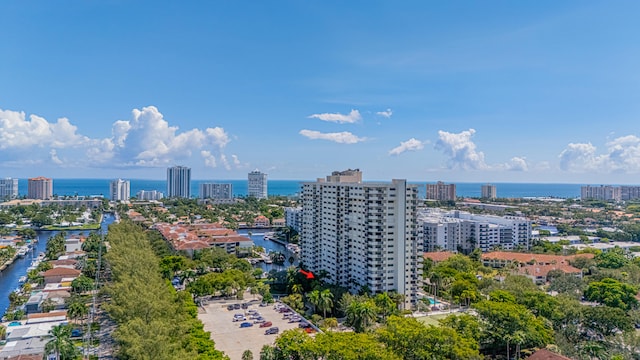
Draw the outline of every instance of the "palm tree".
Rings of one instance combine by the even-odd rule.
[[[328,318],[324,319],[323,324],[323,325],[329,329],[332,329],[338,327],[339,324],[337,319],[332,317],[333,318]]]
[[[320,304],[320,291],[318,290],[313,290],[312,292],[308,294],[308,300],[313,306],[313,312],[315,313]]]
[[[58,326],[54,326],[51,330],[51,334],[53,337],[45,346],[45,355],[49,355],[55,353],[56,357],[56,360],[69,360],[74,359],[77,355],[77,351],[70,339],[71,335],[71,328],[67,325],[60,325]]]
[[[302,293],[304,290],[302,285],[300,284],[293,284],[291,287],[291,292],[293,293],[302,294]]]
[[[80,302],[76,301],[69,305],[67,313],[70,319],[81,319],[85,317],[88,313],[88,309],[86,305]]]
[[[364,301],[352,301],[348,306],[346,310],[347,320],[352,327],[353,325],[355,332],[363,332],[375,321],[377,314],[376,310],[376,306],[374,302],[370,300]]]
[[[323,318],[326,318],[326,314],[327,310],[331,310],[333,306],[333,295],[329,289],[324,289],[319,295],[318,303],[318,307],[323,311]]]
[[[0,340],[4,340],[6,337],[6,330],[7,330],[5,326],[0,325]]]
[[[252,350],[245,350],[242,354],[242,360],[253,360],[253,355],[251,351]]]

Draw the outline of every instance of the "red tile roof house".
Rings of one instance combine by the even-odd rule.
[[[44,283],[47,284],[54,283],[58,283],[62,281],[62,279],[76,278],[82,274],[80,270],[64,268],[62,267],[56,267],[58,268],[53,268],[42,273],[42,275],[44,278]]]
[[[540,349],[534,353],[530,356],[525,359],[528,360],[572,360],[572,359],[553,352],[549,350],[545,349]]]
[[[503,267],[513,263],[516,266],[513,272],[528,277],[537,284],[543,284],[547,282],[548,273],[553,270],[558,270],[568,274],[572,274],[577,277],[582,277],[582,270],[570,265],[568,262],[578,257],[593,258],[594,254],[580,254],[568,256],[545,254],[521,253],[497,251],[482,254],[483,265],[496,268]]]
[[[438,263],[446,260],[455,255],[455,253],[446,251],[441,251],[437,252],[425,252],[423,255],[425,259],[429,259],[433,261],[433,263]]]
[[[234,230],[223,228],[218,224],[199,224],[195,225],[167,224],[163,223],[154,225],[154,226],[172,246],[176,250],[185,251],[192,256],[194,251],[216,246],[224,249],[230,254],[235,253],[237,247],[250,247],[254,244],[249,238],[238,235]]]
[[[254,222],[253,226],[256,227],[268,227],[270,226],[270,222],[268,218],[262,215],[258,215],[254,220]]]

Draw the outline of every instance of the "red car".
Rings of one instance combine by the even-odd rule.
[[[261,328],[265,327],[269,327],[272,326],[272,322],[268,321],[267,322],[261,323],[260,326]]]

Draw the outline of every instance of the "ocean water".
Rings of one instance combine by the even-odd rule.
[[[498,197],[505,198],[542,197],[569,198],[579,198],[581,184],[522,183],[492,183],[496,185]],[[108,197],[110,179],[53,179],[53,191],[55,195],[83,196],[100,195]],[[301,182],[309,180],[268,180],[268,194],[272,196],[278,195],[287,196],[294,196],[300,192]],[[140,190],[157,190],[166,194],[166,180],[129,179],[132,197]],[[243,196],[247,194],[247,180],[193,180],[192,185],[192,196],[197,197],[199,193],[199,184],[204,183],[209,183],[213,182],[233,184],[233,191],[235,196]],[[481,186],[485,183],[456,183],[457,195],[463,197],[479,197],[481,193]],[[27,179],[19,179],[19,192],[21,196],[27,194]],[[426,182],[410,182],[419,185],[419,196],[423,199],[426,195]]]

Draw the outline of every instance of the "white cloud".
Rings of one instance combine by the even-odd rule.
[[[634,135],[629,135],[616,138],[606,143],[606,151],[602,153],[598,154],[595,146],[590,143],[570,143],[559,155],[561,169],[570,172],[590,172],[609,173],[613,172],[632,173],[640,172],[640,138]]]
[[[59,158],[57,155],[57,153],[56,149],[51,149],[49,153],[50,155],[50,160],[54,163],[58,165],[60,165],[63,163]]]
[[[407,151],[413,151],[422,150],[424,147],[424,143],[421,141],[414,138],[412,138],[408,140],[403,142],[397,147],[389,151],[390,156],[391,155],[399,155],[404,152]]]
[[[389,108],[385,111],[376,112],[377,115],[387,118],[391,118],[391,117],[393,113],[391,109]]]
[[[233,154],[231,155],[232,159],[232,160],[235,166],[238,167],[242,164],[241,163],[237,155]]]
[[[214,155],[209,151],[202,150],[200,153],[205,162],[205,166],[213,168],[217,168],[217,163]]]
[[[231,170],[231,167],[229,163],[225,154],[220,154],[220,159],[223,165],[227,170]]]
[[[356,123],[362,119],[360,112],[357,110],[352,110],[348,115],[337,113],[331,113],[313,114],[307,117],[311,118],[315,118],[324,121],[340,123]]]
[[[32,114],[27,120],[25,113],[0,109],[0,149],[22,149],[36,146],[43,148],[68,148],[81,146],[89,142],[89,138],[76,133],[77,127],[72,125],[67,118],[59,118],[56,123],[49,123],[46,119]]]
[[[439,136],[434,148],[441,150],[448,158],[448,167],[454,169],[463,169],[467,170],[472,169],[476,170],[481,169],[487,169],[488,167],[484,159],[484,153],[476,150],[476,145],[471,139],[475,132],[474,128],[458,133],[451,133],[441,130],[438,132]]]
[[[525,158],[523,157],[513,157],[506,165],[505,163],[505,167],[507,170],[516,171],[528,171],[529,166]]]
[[[26,116],[24,112],[19,112],[0,109],[0,155],[0,162],[7,164],[21,161],[38,159],[51,164],[61,164],[87,167],[105,164],[116,167],[160,167],[187,160],[195,153],[200,153],[206,166],[216,166],[215,157],[224,157],[223,150],[230,141],[229,136],[222,127],[212,127],[204,129],[193,129],[182,131],[176,126],[172,126],[153,105],[139,109],[133,109],[131,120],[118,120],[112,124],[111,137],[101,138],[90,138],[79,133],[77,127],[69,119],[61,118],[54,122],[49,122],[45,118],[35,115]],[[66,159],[74,159],[71,165]]]
[[[355,135],[350,132],[322,133],[318,131],[309,130],[303,129],[299,133],[307,138],[315,140],[318,139],[332,141],[338,143],[352,144],[364,141],[367,139],[365,138],[361,138]]]

